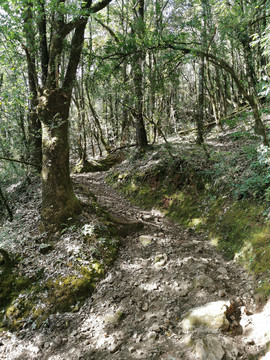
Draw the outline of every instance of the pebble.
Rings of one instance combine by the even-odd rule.
[[[149,304],[146,302],[144,302],[141,308],[141,310],[146,312],[149,308]]]
[[[217,269],[217,273],[218,272],[223,275],[227,275],[227,271],[226,268],[222,267],[220,267]]]
[[[150,328],[150,330],[158,333],[160,331],[160,327],[158,323],[154,323]]]
[[[157,333],[154,331],[150,331],[146,336],[145,341],[150,340],[155,340],[157,337]]]
[[[120,348],[121,344],[122,343],[113,343],[115,344],[111,344],[109,348],[110,353],[114,353]]]
[[[219,290],[218,292],[218,296],[220,297],[224,297],[226,293],[225,290],[221,289],[223,290]]]

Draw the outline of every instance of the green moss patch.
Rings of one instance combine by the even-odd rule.
[[[78,311],[83,303],[92,293],[96,285],[104,275],[107,266],[110,266],[117,256],[119,245],[119,239],[114,235],[117,231],[114,224],[110,222],[104,223],[100,222],[93,226],[87,225],[84,226],[82,236],[84,240],[84,246],[78,255],[67,264],[68,268],[63,273],[67,275],[61,275],[47,279],[45,272],[40,271],[38,276],[32,279],[21,276],[16,272],[16,266],[14,266],[14,272],[10,271],[4,271],[0,277],[0,328],[16,330],[22,327],[27,323],[35,327],[39,327],[45,324],[49,315],[57,312]]]
[[[103,277],[104,273],[104,267],[97,262],[93,262],[90,266],[81,268],[81,275],[74,275],[65,277],[61,277],[55,280],[49,280],[45,286],[45,289],[48,289],[48,297],[46,301],[47,306],[52,313],[59,312],[64,312],[74,310],[75,305],[77,305],[92,293],[98,280]]]
[[[36,279],[31,279],[27,277],[18,275],[15,271],[9,270],[11,271],[4,271],[0,276],[0,328],[7,326],[12,329],[20,327],[20,323],[24,317],[28,315],[29,310],[24,301],[24,296],[30,292],[33,287],[35,283]]]
[[[86,266],[81,266],[78,270],[76,275],[62,276],[55,279],[50,279],[45,282],[39,281],[34,282],[30,279],[24,277],[20,277],[15,273],[4,276],[0,286],[1,294],[0,301],[1,310],[0,327],[15,330],[22,327],[25,322],[31,323],[35,323],[35,326],[39,326],[47,319],[50,314],[58,312],[77,311],[83,302],[93,291],[97,283],[104,275],[104,266],[97,261],[93,261]]]

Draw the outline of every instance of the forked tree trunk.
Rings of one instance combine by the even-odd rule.
[[[41,45],[44,50],[48,50],[45,42],[47,33],[51,33],[49,52],[43,51],[41,57],[43,86],[38,100],[37,112],[42,126],[42,218],[45,229],[50,231],[67,222],[70,218],[74,218],[81,210],[80,204],[73,191],[72,185],[69,172],[69,125],[68,121],[70,106],[71,96],[83,46],[85,30],[90,13],[95,13],[101,10],[109,4],[112,0],[103,0],[92,6],[92,1],[83,1],[81,5],[82,15],[69,22],[65,22],[65,16],[61,10],[55,14],[54,22],[51,28],[46,30],[46,21],[41,23],[39,27],[41,40]],[[67,65],[62,69],[65,74],[64,79],[60,78],[59,72],[60,60],[63,53],[66,38],[72,31],[73,33],[70,44],[70,48]],[[38,95],[40,92],[36,89]],[[39,77],[35,74],[36,79]]]

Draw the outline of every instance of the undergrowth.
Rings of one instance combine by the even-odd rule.
[[[167,215],[183,226],[197,232],[203,232],[214,245],[229,259],[238,258],[254,275],[258,279],[259,291],[266,295],[270,295],[270,233],[268,223],[270,192],[269,154],[259,147],[257,138],[243,133],[234,133],[228,135],[217,144],[206,147],[211,157],[207,156],[201,147],[181,144],[173,144],[170,154],[164,145],[158,145],[150,148],[144,153],[134,152],[129,155],[129,161],[132,165],[124,172],[117,168],[110,172],[107,180],[117,187],[134,202],[146,208],[158,207]]]

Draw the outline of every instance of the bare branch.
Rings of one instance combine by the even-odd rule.
[[[40,165],[29,162],[16,159],[9,158],[0,156],[0,160],[4,160],[12,162],[15,162],[27,165],[32,166],[39,168],[41,167]]]

